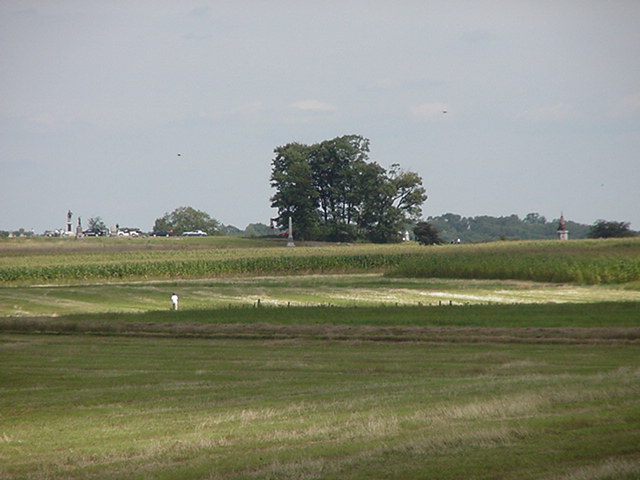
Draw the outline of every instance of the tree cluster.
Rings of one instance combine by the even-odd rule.
[[[438,245],[443,243],[442,239],[440,238],[438,230],[432,225],[428,222],[421,221],[417,223],[413,230],[415,238],[415,241],[423,245]]]
[[[591,238],[616,238],[633,237],[637,235],[636,232],[632,231],[628,222],[618,222],[614,221],[598,220],[594,224],[589,230],[588,237]]]
[[[163,231],[172,231],[176,236],[188,231],[201,230],[210,235],[222,235],[220,223],[205,212],[189,207],[178,207],[170,213],[166,213],[163,217],[156,219],[153,230],[156,232]]]
[[[286,229],[290,217],[295,225],[295,237],[308,240],[345,241],[364,240],[381,243],[398,241],[406,223],[417,220],[421,213],[421,206],[427,197],[418,173],[402,171],[396,163],[388,171],[377,163],[368,161],[369,140],[357,135],[347,135],[311,145],[292,143],[276,148],[272,162],[271,185],[276,191],[271,199],[273,207],[278,209],[278,226]]]

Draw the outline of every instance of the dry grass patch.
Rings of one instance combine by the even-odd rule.
[[[640,476],[640,461],[634,460],[627,460],[616,458],[610,458],[592,465],[576,467],[570,472],[559,476],[549,477],[549,480],[637,480]]]

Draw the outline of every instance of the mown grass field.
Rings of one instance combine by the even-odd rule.
[[[620,301],[640,301],[640,290],[619,285],[574,285],[512,281],[440,279],[406,279],[385,277],[381,274],[350,274],[346,275],[325,275],[225,278],[155,282],[26,286],[8,286],[0,289],[0,316],[49,316],[79,313],[116,313],[162,311],[170,308],[170,296],[174,291],[180,296],[180,309],[197,310],[250,307],[285,307],[334,306],[339,307],[370,306],[423,306],[489,304],[554,303],[586,303]]]
[[[0,243],[0,329],[0,479],[427,479],[632,480],[640,477],[640,290],[636,275],[640,244],[637,240],[601,242],[529,242],[434,248],[411,246],[346,246],[281,248],[279,244],[225,239],[88,239]],[[170,292],[180,292],[181,310],[169,311]],[[526,277],[521,267],[506,272],[505,264],[530,264]],[[572,280],[566,280],[567,272],[584,272]],[[598,271],[584,280],[587,267]]]
[[[373,479],[637,479],[640,474],[640,409],[638,403],[640,376],[637,345],[558,345],[446,343],[442,344],[359,341],[199,339],[76,336],[4,335],[0,344],[1,378],[0,478],[139,479]]]

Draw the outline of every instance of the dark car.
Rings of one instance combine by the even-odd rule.
[[[93,229],[88,229],[84,231],[83,230],[83,235],[88,236],[104,236],[105,234],[105,232],[97,228],[91,228]]]
[[[163,237],[167,237],[172,235],[172,232],[170,231],[162,230],[160,231],[154,231],[150,233],[151,236],[158,237],[162,236]]]

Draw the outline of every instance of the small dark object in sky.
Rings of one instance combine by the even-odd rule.
[[[445,114],[447,113],[447,110],[443,110],[442,113]]]
[[[177,156],[181,156],[181,153],[177,153]]]

